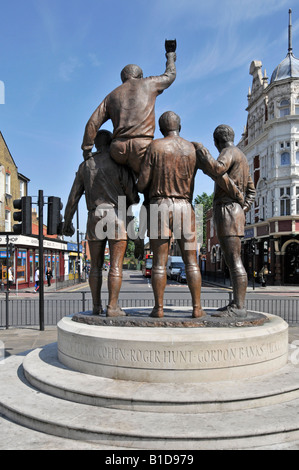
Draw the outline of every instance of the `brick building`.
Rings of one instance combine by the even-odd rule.
[[[36,268],[39,264],[38,220],[36,211],[33,211],[32,218],[32,236],[17,235],[13,233],[13,226],[16,222],[13,219],[13,214],[15,210],[13,206],[13,200],[29,195],[28,186],[30,180],[18,171],[18,168],[0,130],[0,285],[6,284],[7,265],[12,266],[14,275],[14,281],[13,288],[18,287],[18,288],[31,287],[34,285],[34,273]],[[54,236],[48,236],[46,225],[43,229],[44,239],[44,264],[45,268],[50,267],[53,274],[53,282],[65,277],[65,257],[67,257],[67,243]]]
[[[13,204],[13,200],[18,199],[21,197],[28,195],[28,184],[30,180],[19,172],[15,162],[0,130],[0,232],[10,232],[14,223],[12,215],[14,211]]]

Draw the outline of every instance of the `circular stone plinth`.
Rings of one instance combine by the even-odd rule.
[[[106,326],[160,328],[191,328],[240,327],[259,326],[264,324],[269,321],[267,316],[257,312],[248,311],[246,318],[220,317],[213,317],[212,314],[216,311],[212,309],[205,309],[206,316],[198,318],[192,318],[192,309],[187,307],[182,309],[168,307],[164,309],[164,318],[154,318],[150,317],[151,309],[146,308],[125,308],[126,316],[114,317],[107,317],[105,314],[101,315],[93,315],[92,312],[83,312],[73,315],[72,320],[75,322],[91,325]]]
[[[126,326],[92,325],[75,321],[70,317],[63,318],[58,325],[58,355],[61,362],[72,369],[92,375],[114,379],[156,383],[193,383],[240,379],[263,375],[278,370],[286,364],[288,359],[288,324],[278,316],[265,315],[268,321],[262,325],[240,328],[236,326],[220,327],[188,328],[184,327],[152,328],[137,326]],[[152,309],[147,309],[148,316]]]

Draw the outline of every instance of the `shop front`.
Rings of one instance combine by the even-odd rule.
[[[23,289],[27,287],[33,287],[35,283],[35,272],[40,263],[39,258],[39,244],[38,237],[17,236],[13,234],[2,234],[0,236],[0,276],[2,289],[7,282],[7,266],[12,268],[14,281],[13,279],[12,289]],[[64,278],[64,255],[67,250],[67,243],[61,240],[44,239],[44,282],[46,279],[46,272],[49,267],[52,273],[51,283]]]
[[[272,285],[299,285],[299,223],[298,216],[269,219],[267,222],[258,223],[253,226],[245,228],[245,235],[243,245],[244,265],[250,277],[255,274],[257,278],[261,269],[266,266],[268,272],[267,279],[267,284]]]
[[[78,246],[76,243],[70,242],[68,244],[67,242],[68,258],[68,276],[69,280],[76,279],[78,279],[78,273],[79,269],[80,267],[80,271],[82,274],[83,262],[82,246],[80,243],[79,248],[79,258],[78,255]]]

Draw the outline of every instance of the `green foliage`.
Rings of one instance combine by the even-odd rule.
[[[202,229],[203,235],[203,247],[206,247],[206,220],[207,222],[206,215],[208,210],[212,208],[213,204],[214,194],[209,195],[205,192],[204,191],[201,195],[197,195],[195,199],[194,204],[197,205],[201,204],[203,207],[203,231]]]
[[[135,245],[134,241],[130,240],[128,242],[126,254],[125,256],[128,258],[134,258]]]
[[[211,208],[213,204],[213,202],[214,194],[209,195],[208,196],[206,192],[203,192],[202,195],[197,195],[194,202],[196,203],[194,204],[202,204],[204,212],[205,212]]]

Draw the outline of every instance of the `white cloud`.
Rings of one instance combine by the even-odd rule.
[[[66,81],[70,81],[71,80],[73,75],[77,69],[81,67],[82,64],[80,62],[78,58],[74,57],[69,57],[69,58],[64,61],[64,62],[60,64],[59,71],[59,76],[62,80]]]
[[[223,5],[222,13],[224,16],[218,15],[218,23],[222,23],[225,21],[229,20],[234,23],[242,23],[250,20],[254,20],[260,18],[271,15],[283,7],[288,5],[288,0],[224,0],[220,3]],[[219,7],[219,0],[210,0],[209,5],[212,10]]]
[[[159,7],[155,4],[157,20],[161,22],[167,19],[165,27],[175,31],[179,26],[178,33],[186,43],[186,39],[191,33],[193,38],[190,44],[190,48],[193,52],[193,56],[185,63],[177,78],[177,82],[187,82],[207,77],[212,74],[219,75],[246,66],[249,70],[249,65],[252,60],[259,59],[272,41],[270,37],[271,29],[266,27],[266,20],[285,7],[285,28],[282,33],[287,35],[288,13],[288,0],[211,0],[204,2],[197,0],[189,0],[179,1],[174,4],[169,0],[159,1]],[[298,25],[295,23],[293,29],[294,37],[297,32]],[[194,35],[197,35],[197,40],[194,44]],[[178,39],[178,54],[180,53],[179,48],[180,42]],[[158,7],[161,11],[158,16]],[[182,56],[182,62],[186,59]]]
[[[237,32],[230,30],[228,35],[224,31],[219,32],[218,36],[211,39],[211,43],[207,44],[204,49],[200,49],[194,54],[191,62],[181,73],[177,80],[188,81],[198,80],[210,76],[211,74],[218,75],[231,71],[249,64],[256,58],[255,56],[260,53],[263,44],[261,38],[257,37],[253,40],[247,43],[240,43],[240,38]]]
[[[242,23],[271,15],[285,6],[287,8],[289,4],[289,0],[211,0],[207,1],[193,0],[179,0],[174,3],[173,0],[164,0],[154,4],[151,17],[155,16],[157,22],[162,20],[167,28],[173,23],[179,22],[181,28],[189,29],[190,24],[197,24],[198,28],[205,27],[212,27],[216,29],[225,27],[229,28],[231,24],[237,25]]]
[[[90,61],[92,66],[96,67],[100,67],[102,64],[102,62],[100,61],[95,53],[90,53],[88,54],[88,58]]]
[[[60,46],[59,41],[59,17],[56,13],[52,3],[46,0],[40,1],[42,0],[34,0],[33,4],[37,10],[40,16],[40,20],[43,26],[44,31],[48,38],[51,48],[54,52],[58,50]]]

